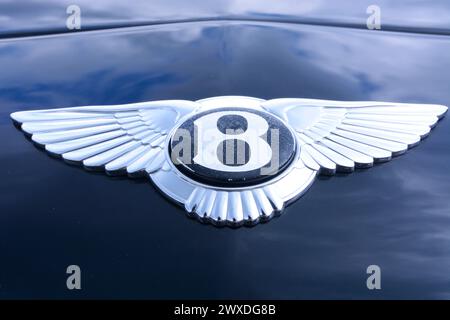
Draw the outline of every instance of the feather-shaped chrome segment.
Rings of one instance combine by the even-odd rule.
[[[405,144],[373,137],[360,134],[343,130],[338,129],[333,132],[333,134],[353,140],[369,146],[379,147],[379,148],[390,151],[392,155],[396,156],[404,153],[409,147]]]
[[[262,219],[266,220],[272,217],[275,213],[279,212],[284,208],[285,200],[278,194],[274,188],[270,186],[266,186],[252,189],[254,190],[230,191],[219,191],[212,189],[200,187],[195,187],[184,204],[187,212],[195,215],[198,219],[218,225],[226,225],[233,226],[245,224],[253,225]]]
[[[324,174],[333,174],[337,171],[344,172],[351,172],[355,167],[362,168],[371,167],[374,162],[388,161],[394,156],[402,154],[408,149],[418,144],[422,139],[428,135],[437,122],[447,111],[447,107],[440,105],[408,104],[381,102],[353,102],[304,99],[272,99],[261,104],[264,108],[276,114],[289,124],[299,133],[298,137],[302,147],[301,158],[309,168],[316,168],[316,163],[320,168],[320,172]]]
[[[373,166],[373,158],[353,149],[335,142],[327,138],[325,138],[319,143],[323,146],[332,150],[353,161],[353,165],[360,168]]]
[[[44,147],[49,151],[53,153],[60,154],[79,149],[113,139],[121,136],[126,135],[126,131],[118,129],[118,130],[112,131],[104,133],[92,135],[87,137],[79,138],[71,140],[66,140],[66,141],[48,144]]]
[[[392,123],[386,122],[365,120],[351,119],[346,119],[341,122],[345,124],[376,129],[381,130],[391,131],[416,135],[420,135],[422,137],[426,136],[430,132],[431,128],[429,126],[425,125],[418,124],[418,125],[410,123],[406,124],[400,123]]]
[[[76,129],[98,126],[117,123],[117,120],[111,116],[112,117],[98,118],[93,118],[67,120],[61,121],[57,120],[53,121],[41,121],[27,122],[22,124],[22,129],[26,132],[32,134],[36,133],[62,131]]]
[[[130,152],[140,146],[140,142],[133,140],[114,148],[87,159],[82,162],[87,167],[98,167],[103,166],[107,164],[118,157],[122,155]]]
[[[333,174],[335,173],[337,168],[337,164],[319,151],[315,148],[311,147],[313,146],[309,144],[302,146],[302,152],[306,152],[320,167],[321,173],[327,174],[328,175]]]
[[[100,134],[106,132],[113,131],[123,128],[118,124],[111,124],[109,125],[104,125],[100,126],[69,130],[63,131],[59,131],[47,133],[37,133],[32,136],[33,141],[44,145],[66,141],[70,141],[76,139],[93,136],[93,135]]]
[[[165,160],[165,155],[162,149],[156,147],[153,149],[158,151],[157,155],[149,161],[145,168],[145,171],[150,174],[162,168],[162,166]]]
[[[91,146],[83,148],[68,152],[63,154],[63,158],[66,160],[75,161],[75,162],[82,161],[90,157],[109,150],[127,142],[133,139],[129,136],[122,136],[117,138],[110,140],[105,141]]]
[[[26,132],[32,135],[31,139],[39,144],[44,145],[46,150],[54,154],[61,155],[63,159],[73,162],[79,162],[88,168],[104,169],[108,172],[126,172],[136,175],[138,171],[150,173],[159,170],[163,164],[162,149],[168,132],[181,117],[199,107],[198,103],[174,99],[173,101],[159,101],[117,106],[100,106],[67,108],[48,110],[25,111],[13,113],[11,116],[16,122],[21,123],[21,128]]]
[[[376,161],[386,161],[390,160],[392,156],[392,152],[384,149],[379,148],[353,140],[345,138],[341,136],[334,134],[330,134],[326,139],[337,143],[342,146],[345,146],[353,150],[357,150],[362,153],[372,158]]]
[[[210,221],[214,224],[222,225],[226,223],[226,219],[229,208],[228,207],[228,198],[229,192],[225,191],[219,191],[217,194],[214,205],[213,209],[210,216],[209,216],[211,220]]]
[[[140,157],[136,158],[133,162],[128,165],[126,169],[129,174],[134,174],[140,171],[143,171],[151,162],[154,159],[161,153],[162,149],[158,148],[150,148],[148,152],[143,153]]]
[[[144,145],[139,145],[137,148],[122,155],[111,161],[106,164],[105,165],[105,169],[106,171],[111,173],[122,170],[126,168],[138,158],[139,158],[144,154],[146,154],[150,152],[151,148],[150,146]]]

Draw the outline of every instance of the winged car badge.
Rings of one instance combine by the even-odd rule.
[[[16,112],[10,116],[34,142],[44,147],[46,151],[60,157],[67,162],[80,164],[90,170],[103,170],[112,175],[148,176],[163,193],[186,209],[190,216],[218,225],[238,226],[244,224],[254,224],[272,217],[305,192],[318,174],[332,175],[337,172],[352,172],[356,168],[370,168],[374,163],[387,161],[419,143],[447,111],[447,107],[440,105],[414,104],[379,102],[345,102],[305,99],[280,99],[266,100],[248,97],[224,96],[195,101],[169,100],[110,106],[92,106]]]

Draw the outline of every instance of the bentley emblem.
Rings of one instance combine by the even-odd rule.
[[[376,163],[388,161],[393,157],[404,153],[423,139],[446,112],[448,107],[440,105],[414,104],[379,102],[345,102],[305,99],[280,99],[266,100],[248,97],[226,96],[195,101],[169,100],[110,106],[94,106],[15,112],[10,116],[35,143],[44,147],[46,151],[68,162],[79,164],[90,170],[103,170],[109,175],[148,176],[166,196],[184,207],[190,216],[218,225],[237,226],[267,220],[279,213],[308,189],[318,174],[332,175],[338,172],[352,172],[356,168],[370,168]]]

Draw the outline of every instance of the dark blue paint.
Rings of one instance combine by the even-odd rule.
[[[32,145],[10,122],[9,115],[13,111],[81,105],[121,103],[160,99],[196,99],[219,95],[248,95],[262,98],[295,97],[353,100],[379,100],[450,104],[450,40],[446,37],[282,24],[206,22],[149,27],[139,29],[0,42],[0,163],[2,170],[0,185],[0,298],[407,298],[450,298],[450,177],[449,119],[444,119],[423,143],[400,158],[370,169],[317,181],[306,195],[288,208],[282,217],[253,228],[220,229],[187,219],[183,211],[162,197],[148,181],[113,178],[88,172],[52,158]],[[82,269],[82,291],[73,293],[65,288],[65,267],[77,263]],[[366,266],[377,263],[382,269],[382,290],[377,292],[366,290]]]

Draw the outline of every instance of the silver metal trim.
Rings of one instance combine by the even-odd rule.
[[[14,112],[11,117],[32,140],[45,147],[48,152],[59,156],[66,161],[80,163],[89,169],[103,170],[109,174],[127,174],[132,177],[146,175],[165,196],[183,206],[190,217],[217,225],[238,226],[256,224],[270,219],[306,192],[318,174],[332,175],[337,172],[351,172],[356,168],[370,168],[374,163],[387,161],[419,143],[447,112],[447,107],[440,105],[375,102],[352,102],[306,99],[277,99],[269,100],[240,96],[224,96],[203,99],[198,101],[170,100],[111,106],[93,106]],[[198,182],[184,175],[173,165],[168,152],[168,144],[173,133],[185,120],[203,111],[222,107],[239,107],[271,113],[284,122],[296,138],[296,152],[294,161],[280,174],[259,185],[235,188],[217,187]]]

